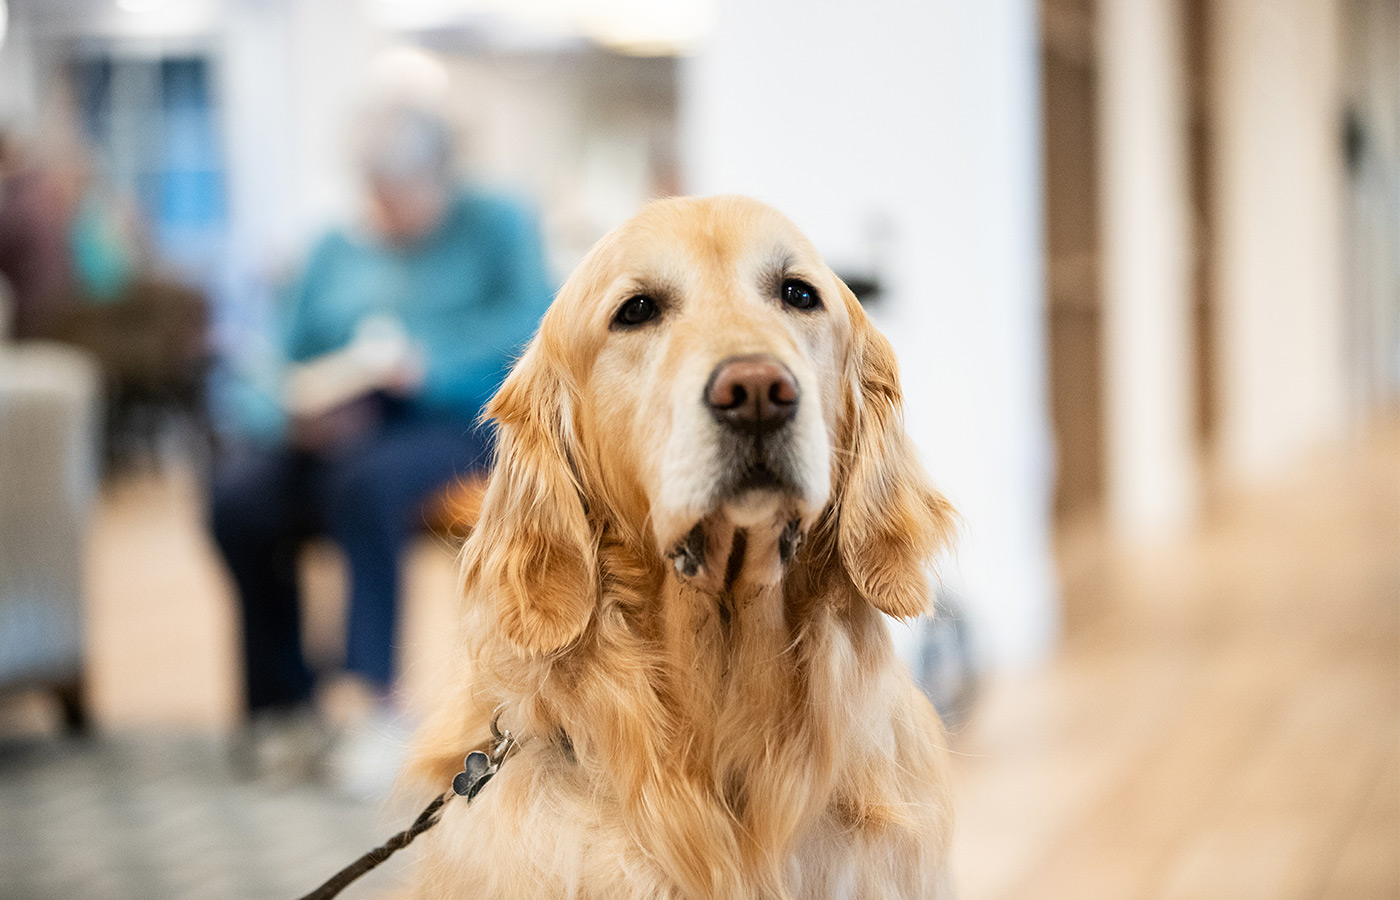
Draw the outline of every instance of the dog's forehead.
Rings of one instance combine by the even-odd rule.
[[[697,276],[742,276],[767,266],[790,264],[820,265],[820,260],[810,242],[790,220],[770,207],[745,197],[679,198],[654,202],[618,229],[612,242],[611,264],[616,271],[684,283]]]
[[[813,283],[823,295],[840,295],[840,283],[802,232],[785,215],[762,203],[738,195],[702,198],[676,198],[654,201],[599,242],[573,272],[541,325],[541,335],[560,350],[579,354],[579,362],[602,349],[619,304],[631,296],[646,294],[719,315],[736,303],[772,287],[775,277],[794,277]],[[832,315],[822,319],[833,323],[839,338],[850,322],[844,304],[838,301],[830,306]],[[710,301],[696,305],[686,301],[699,297]],[[578,328],[581,322],[592,323],[590,328]]]

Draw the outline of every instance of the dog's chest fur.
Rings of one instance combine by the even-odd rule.
[[[892,654],[884,624],[866,604],[849,602],[840,584],[810,585],[808,571],[754,564],[726,583],[697,583],[668,574],[659,586],[620,576],[579,647],[534,684],[501,685],[526,717],[538,721],[523,747],[471,807],[451,808],[428,855],[429,877],[422,896],[445,897],[936,897],[947,827],[934,716]],[[774,554],[777,548],[750,544],[745,555]]]

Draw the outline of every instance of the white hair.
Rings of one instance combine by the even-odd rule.
[[[373,181],[403,184],[447,185],[453,178],[455,143],[451,127],[440,115],[419,107],[407,105],[393,105],[376,110],[368,116],[361,143],[360,162],[365,175]]]

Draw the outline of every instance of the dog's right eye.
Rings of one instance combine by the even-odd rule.
[[[628,328],[635,327],[653,319],[659,314],[659,306],[653,297],[645,295],[638,295],[630,298],[622,305],[614,316],[613,323],[614,327]]]

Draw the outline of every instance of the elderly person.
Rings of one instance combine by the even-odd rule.
[[[213,533],[236,583],[242,618],[251,761],[264,767],[280,723],[306,721],[315,681],[302,653],[296,566],[298,544],[315,532],[329,534],[348,560],[350,588],[345,667],[381,706],[362,730],[361,745],[385,731],[392,709],[400,555],[409,536],[423,524],[423,503],[445,485],[485,465],[489,440],[476,426],[477,416],[551,299],[536,225],[517,204],[454,184],[450,132],[441,119],[403,107],[383,112],[371,124],[362,160],[368,187],[369,221],[362,231],[334,231],[318,243],[289,298],[282,347],[287,362],[274,441],[215,471],[212,504]],[[343,783],[353,793],[373,793],[393,766],[374,747],[350,747],[338,764]]]

